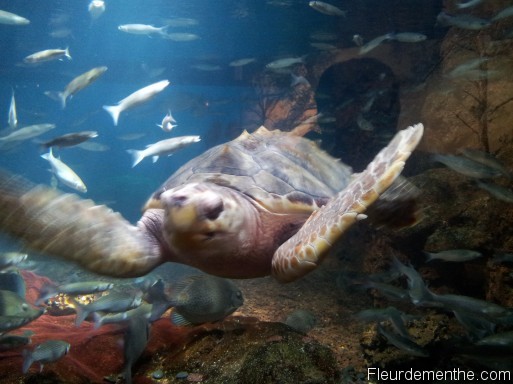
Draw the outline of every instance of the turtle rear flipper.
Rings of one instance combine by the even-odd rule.
[[[111,276],[130,277],[144,274],[162,262],[159,251],[153,247],[147,233],[126,221],[121,215],[104,206],[97,206],[90,200],[84,200],[75,195],[63,193],[45,186],[35,185],[19,176],[13,175],[5,171],[0,171],[0,230],[20,240],[31,249],[77,263],[90,271]]]
[[[325,205],[313,213],[297,233],[280,246],[274,254],[272,262],[272,275],[281,282],[289,282],[299,278],[317,267],[326,255],[336,240],[357,220],[366,217],[363,213],[383,192],[387,190],[401,172],[407,159],[418,144],[423,134],[423,124],[417,124],[397,133],[388,146],[381,150],[364,171],[356,176],[346,188],[340,192]]]

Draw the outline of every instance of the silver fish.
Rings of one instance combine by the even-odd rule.
[[[129,322],[128,328],[125,333],[124,338],[124,379],[125,383],[130,384],[132,383],[132,366],[138,359],[146,347],[149,339],[150,332],[150,328],[148,320],[141,316],[132,318]]]
[[[154,25],[140,24],[126,24],[124,25],[119,25],[117,29],[121,31],[129,34],[148,35],[157,34],[165,37],[167,35],[166,30],[169,26],[157,27],[152,26]]]
[[[142,301],[140,292],[131,292],[123,291],[125,292],[114,291],[106,295],[101,297],[97,300],[87,305],[83,305],[75,302],[76,316],[75,324],[78,326],[92,313],[100,311],[105,312],[124,312],[128,310],[139,306]]]
[[[98,133],[95,131],[83,131],[79,132],[71,133],[56,137],[48,141],[41,143],[41,146],[48,148],[51,147],[68,147],[77,145],[90,139],[98,136]]]
[[[486,183],[478,180],[476,183],[478,187],[490,193],[491,195],[499,200],[510,203],[513,203],[513,190],[494,184],[490,183]]]
[[[437,154],[432,157],[436,161],[442,163],[451,169],[461,174],[469,177],[478,178],[492,178],[500,176],[501,172],[486,165],[475,161],[468,158],[459,156],[451,155],[445,155]]]
[[[365,44],[360,47],[359,53],[360,55],[365,54],[369,52],[377,47],[386,40],[390,39],[390,34],[387,34],[376,37]]]
[[[48,284],[43,284],[39,291],[39,296],[34,305],[39,305],[48,299],[61,293],[72,296],[81,295],[85,295],[102,292],[106,291],[113,288],[114,284],[109,282],[101,281],[86,281],[82,282],[78,282],[58,285]]]
[[[138,317],[142,317],[150,321],[150,319],[152,312],[152,304],[147,303],[143,303],[137,307],[124,312],[112,313],[101,315],[95,312],[93,318],[94,316],[94,328],[96,329],[103,325],[107,324],[118,323],[126,323],[130,322],[132,318]]]
[[[163,131],[167,132],[171,132],[172,129],[178,125],[172,123],[176,123],[176,121],[171,114],[171,112],[169,109],[168,112],[164,118],[163,119],[161,124],[157,124],[157,126],[161,128]]]
[[[482,256],[482,253],[477,251],[462,249],[452,249],[454,250],[449,250],[438,252],[423,252],[427,257],[427,261],[438,260],[453,262],[463,262],[473,260]]]
[[[455,78],[465,76],[468,72],[473,71],[477,69],[485,62],[489,60],[489,58],[487,57],[477,57],[479,58],[472,59],[465,62],[457,66],[449,72],[448,76],[451,78]]]
[[[511,178],[512,176],[511,172],[493,155],[487,152],[482,151],[476,149],[466,148],[461,150],[461,153],[466,157],[483,164],[498,171],[506,177]]]
[[[131,94],[117,103],[117,105],[113,106],[103,106],[103,109],[107,111],[111,116],[113,120],[115,126],[117,126],[120,114],[126,110],[134,107],[148,101],[161,92],[170,84],[168,80],[163,80],[142,88]]]
[[[56,98],[61,101],[62,108],[64,109],[66,105],[67,98],[73,96],[78,92],[85,88],[100,77],[107,69],[106,65],[101,67],[96,67],[78,76],[71,81],[65,88],[63,92],[57,92]],[[52,92],[45,92],[48,96],[52,97]]]
[[[72,58],[69,52],[69,47],[63,49],[49,49],[37,52],[28,56],[24,58],[24,62],[29,64],[33,64],[59,59],[65,56],[69,60],[73,59]]]
[[[13,129],[17,128],[18,122],[17,116],[16,105],[14,94],[14,90],[12,90],[11,102],[10,104],[8,116],[8,124],[11,129]]]
[[[449,294],[440,294],[440,295],[429,292],[433,301],[440,304],[445,308],[451,311],[456,310],[466,311],[472,313],[477,313],[482,315],[486,315],[492,318],[498,318],[512,315],[512,309],[500,306],[500,305],[487,301],[461,295]]]
[[[513,331],[509,331],[507,332],[503,332],[491,335],[484,338],[475,343],[477,345],[490,346],[504,346],[509,347],[513,346]]]
[[[93,20],[98,18],[104,13],[106,8],[105,6],[105,2],[102,0],[93,0],[89,3],[88,7],[88,11],[90,15]]]
[[[391,344],[413,356],[425,357],[429,356],[429,353],[419,345],[409,338],[398,334],[393,333],[388,331],[379,324],[378,325],[378,329],[379,333],[383,335],[387,340]]]
[[[59,159],[53,156],[52,149],[51,146],[48,153],[41,155],[41,157],[49,162],[53,173],[61,183],[71,188],[83,193],[87,192],[87,188],[84,183],[81,179],[72,169]]]
[[[407,277],[409,291],[408,292],[411,300],[413,304],[418,305],[423,305],[427,301],[431,300],[431,295],[426,286],[421,276],[413,267],[402,264],[398,259],[394,258],[393,261],[393,268],[397,270]]]
[[[241,59],[235,60],[230,62],[228,65],[232,67],[241,67],[247,65],[256,61],[256,58],[243,58]]]
[[[169,155],[175,152],[180,149],[185,147],[193,143],[201,141],[200,136],[183,136],[162,140],[150,145],[144,150],[138,150],[130,149],[126,151],[133,156],[133,161],[132,167],[134,167],[141,161],[146,157],[151,156],[153,157],[153,162],[157,161],[159,156],[165,155]]]
[[[23,356],[24,358],[22,370],[24,374],[27,373],[30,367],[34,362],[38,362],[40,365],[40,371],[42,370],[45,363],[57,361],[58,360],[69,352],[70,344],[67,342],[59,340],[48,340],[36,346],[32,351],[26,350],[23,351]]]
[[[289,67],[295,64],[302,63],[303,63],[303,58],[301,57],[289,57],[287,58],[279,59],[266,64],[266,68],[274,70],[276,69],[280,69]]]
[[[219,321],[232,313],[243,304],[243,297],[241,292],[232,281],[209,275],[195,275],[185,279],[175,286],[171,299],[171,303],[174,308],[172,316],[172,322],[176,325],[198,324]]]
[[[0,270],[1,270],[16,266],[26,260],[28,256],[26,253],[12,252],[3,252],[1,253],[0,254]]]
[[[479,30],[490,27],[492,23],[488,20],[478,18],[471,15],[461,15],[453,16],[442,11],[437,15],[437,21],[440,25],[445,26],[452,26],[463,29],[470,30]]]
[[[405,326],[403,318],[406,314],[391,306],[385,308],[374,308],[361,311],[355,314],[355,318],[367,322],[376,322],[389,321],[397,333],[404,337],[409,337],[409,334]]]
[[[332,16],[337,16],[346,17],[347,11],[341,9],[337,7],[327,3],[320,1],[310,1],[309,4],[310,7],[321,13]]]
[[[423,34],[419,33],[411,32],[402,32],[398,33],[393,33],[389,34],[391,40],[395,40],[399,42],[411,43],[415,43],[425,41],[427,38],[427,36]]]
[[[186,33],[184,32],[180,33],[174,32],[176,33],[171,33],[163,34],[163,38],[174,41],[179,42],[185,42],[192,41],[200,39],[200,36],[196,34],[190,33]]]
[[[55,128],[57,126],[54,124],[37,124],[23,127],[13,132],[6,136],[0,137],[0,142],[5,142],[20,141],[29,139],[40,135],[46,132]]]
[[[501,19],[513,16],[513,6],[510,6],[502,10],[494,16],[491,20],[493,22],[494,22]]]
[[[476,6],[482,2],[484,0],[469,0],[465,2],[462,1],[457,3],[456,5],[458,9],[462,9],[475,7]]]
[[[30,23],[31,22],[27,19],[18,15],[6,11],[0,10],[0,24],[17,25],[26,25]]]

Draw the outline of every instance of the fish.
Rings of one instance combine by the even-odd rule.
[[[512,263],[513,263],[513,254],[511,253],[507,253],[502,252],[494,254],[491,260],[492,264]]]
[[[285,324],[297,331],[303,333],[307,333],[316,326],[317,322],[317,318],[314,313],[310,311],[302,309],[294,311],[288,315],[285,321]]]
[[[117,126],[120,114],[124,111],[144,103],[148,101],[164,90],[170,83],[168,80],[164,80],[151,84],[136,91],[120,101],[114,106],[110,106],[104,105],[103,108],[105,110],[110,114],[113,120],[115,126]]]
[[[167,33],[166,31],[168,27],[167,25],[162,27],[154,27],[153,25],[141,24],[127,24],[123,25],[119,25],[118,28],[120,31],[131,34],[146,35],[148,36],[153,34],[157,34],[166,37]]]
[[[22,299],[26,299],[26,286],[25,281],[22,276],[18,268],[12,270],[3,271],[0,274],[0,290],[4,290],[12,292],[18,295]],[[25,267],[25,265],[17,264],[18,267],[22,266]]]
[[[14,90],[12,90],[11,101],[8,114],[8,122],[9,128],[14,129],[16,129],[18,125],[17,113],[16,109],[16,105],[14,93]]]
[[[481,252],[471,250],[463,249],[452,249],[454,250],[449,250],[438,252],[423,252],[428,257],[426,261],[439,260],[453,262],[463,262],[473,260],[482,256]]]
[[[400,272],[407,277],[408,287],[408,292],[412,303],[416,305],[423,305],[426,301],[430,301],[431,297],[431,294],[427,288],[421,276],[413,267],[402,264],[398,259],[394,258],[392,266],[396,270]]]
[[[493,22],[495,22],[502,19],[513,16],[513,6],[510,6],[506,8],[497,13],[491,20]]]
[[[445,26],[452,26],[463,29],[470,30],[479,30],[487,28],[491,26],[491,21],[489,20],[478,18],[471,15],[465,14],[454,16],[442,11],[437,15],[437,21],[440,25]]]
[[[159,156],[165,155],[169,155],[189,145],[201,141],[200,136],[181,136],[179,137],[175,137],[168,139],[162,140],[147,146],[145,150],[140,150],[130,149],[126,151],[131,155],[133,159],[132,168],[134,167],[141,161],[146,157],[151,156],[153,157],[153,162],[157,161]]]
[[[0,290],[0,316],[5,316],[26,317],[31,318],[39,313],[41,309],[36,309],[31,306],[26,300],[16,293],[9,290]]]
[[[272,70],[280,69],[289,67],[295,64],[301,63],[305,62],[304,61],[303,57],[289,57],[287,58],[278,59],[276,60],[268,63],[265,67]]]
[[[411,32],[401,32],[399,33],[390,33],[389,35],[389,39],[399,41],[397,42],[414,43],[421,42],[426,40],[427,36],[423,34],[419,33]]]
[[[176,121],[171,114],[171,112],[169,109],[168,112],[166,115],[163,119],[161,125],[157,124],[157,126],[161,128],[163,131],[167,132],[171,132],[172,129],[178,125],[172,123],[176,123]]]
[[[485,315],[491,318],[499,318],[513,315],[513,310],[488,301],[462,295],[450,294],[437,294],[430,292],[431,297],[433,302],[440,304],[443,307],[450,311],[458,310],[470,313],[476,313],[481,315]]]
[[[79,132],[71,133],[56,137],[50,140],[44,142],[39,145],[46,148],[55,147],[67,147],[74,146],[93,138],[97,137],[98,133],[95,131],[83,131]]]
[[[358,34],[354,34],[356,35],[353,35],[352,40],[358,47],[362,47],[364,44],[364,40],[362,36]]]
[[[400,311],[394,307],[390,306],[386,308],[374,308],[360,311],[354,315],[356,319],[361,320],[367,322],[375,322],[390,321],[391,325],[399,335],[409,338],[410,336],[405,326],[403,318],[406,314]]]
[[[3,252],[1,253],[0,254],[0,271],[3,270],[13,267],[14,267],[19,264],[26,260],[28,256],[26,253],[12,252]]]
[[[23,17],[16,14],[1,10],[0,11],[0,24],[15,25],[27,25],[31,22],[29,20]]]
[[[62,108],[64,109],[66,105],[66,101],[68,97],[72,97],[78,92],[82,90],[98,79],[98,78],[106,72],[108,68],[105,65],[100,67],[96,67],[78,76],[71,81],[65,88],[63,92],[57,92],[57,99],[61,101]],[[45,92],[44,93],[52,98],[53,92]]]
[[[448,73],[448,77],[455,78],[465,76],[469,72],[473,71],[477,69],[484,63],[490,59],[487,57],[479,57],[474,59],[469,60],[457,66]]]
[[[45,154],[41,155],[41,157],[49,162],[51,167],[52,172],[58,180],[58,181],[67,186],[80,192],[85,193],[87,192],[87,187],[78,175],[68,166],[58,158],[53,156],[52,147],[50,147],[49,152]]]
[[[135,317],[130,320],[128,327],[124,335],[124,379],[125,383],[130,384],[132,383],[132,366],[139,358],[146,347],[150,336],[150,328],[148,320],[140,315],[139,317]]]
[[[45,310],[41,309],[37,312],[22,316],[16,316],[0,315],[0,333],[4,333],[24,326],[35,320],[43,314]]]
[[[476,337],[480,339],[489,335],[495,332],[496,324],[488,319],[475,313],[471,313],[461,310],[454,310],[453,312],[458,322],[469,332],[471,336]]]
[[[494,197],[499,200],[510,203],[513,203],[513,190],[496,184],[491,183],[487,183],[482,181],[477,180],[476,183],[478,187],[490,193]]]
[[[90,15],[93,20],[98,18],[104,13],[106,8],[105,6],[105,2],[102,0],[93,0],[89,3],[88,7],[88,11]]]
[[[228,65],[232,67],[241,67],[247,65],[256,61],[256,58],[250,57],[252,58],[243,58],[231,61]]]
[[[219,321],[232,313],[243,304],[243,297],[242,293],[231,280],[221,278],[205,274],[189,276],[174,286],[174,290],[171,296],[170,302],[173,307],[172,320],[173,324],[178,325],[194,325]]]
[[[456,5],[458,9],[462,9],[471,8],[476,6],[482,2],[484,0],[469,0],[465,2],[462,1],[457,3]]]
[[[454,171],[466,176],[479,179],[486,178],[493,178],[501,176],[501,172],[484,164],[465,157],[453,155],[447,155],[435,154],[432,159],[443,164]]]
[[[95,152],[104,152],[109,150],[111,148],[107,145],[96,142],[91,142],[85,141],[75,146],[78,148],[80,148],[84,150]]]
[[[428,357],[429,353],[423,348],[408,337],[403,336],[392,332],[387,331],[385,328],[378,324],[377,328],[379,333],[385,337],[389,343],[404,351],[413,356],[422,357]]]
[[[36,346],[32,351],[25,349],[22,354],[24,359],[22,369],[23,373],[26,374],[34,362],[38,362],[40,366],[40,372],[41,372],[45,363],[57,361],[69,352],[70,348],[70,344],[68,342],[60,340],[48,340]]]
[[[294,87],[301,84],[309,87],[311,86],[308,80],[303,76],[296,76],[295,74],[291,73],[291,82],[290,86],[293,87]]]
[[[100,315],[96,311],[93,315],[94,323],[94,328],[97,329],[101,326],[107,324],[118,323],[127,323],[131,321],[134,317],[142,317],[151,322],[151,318],[153,305],[148,303],[143,302],[140,306],[137,307],[124,312],[111,313]]]
[[[509,347],[513,346],[513,331],[504,332],[493,334],[481,339],[474,344],[484,346],[505,346]]]
[[[327,3],[320,1],[310,1],[309,4],[310,7],[321,13],[332,16],[337,16],[346,17],[347,11],[341,9],[337,7]]]
[[[31,331],[26,331],[21,335],[14,335],[10,334],[0,335],[0,350],[6,350],[20,347],[31,343],[31,337],[34,333]]]
[[[39,124],[22,127],[6,136],[0,137],[0,142],[9,142],[26,140],[40,135],[55,128],[57,126],[54,124],[44,123],[46,124]]]
[[[199,24],[199,21],[195,19],[191,18],[187,18],[175,17],[177,18],[167,19],[163,22],[168,26],[175,27],[185,27],[197,25]]]
[[[379,36],[369,41],[365,44],[360,47],[359,52],[360,55],[365,54],[371,51],[377,47],[386,40],[390,39],[390,34],[385,34],[380,36]]]
[[[465,157],[473,160],[488,166],[498,171],[507,178],[511,178],[512,176],[511,172],[493,155],[490,153],[476,149],[465,148],[460,151]]]
[[[64,49],[49,49],[37,52],[28,56],[24,58],[23,62],[30,64],[35,64],[48,61],[59,59],[65,57],[69,60],[73,60],[69,52],[69,46]]]
[[[65,294],[70,296],[87,295],[106,291],[113,288],[114,284],[109,282],[101,281],[85,281],[81,282],[77,282],[59,285],[47,283],[43,284],[39,291],[39,296],[34,305],[39,305],[50,298],[60,294]]]
[[[361,113],[357,116],[356,122],[359,128],[363,131],[367,131],[369,132],[374,131],[375,128],[373,124],[369,120],[365,119]]]
[[[75,302],[76,317],[75,322],[76,326],[78,326],[91,314],[98,311],[107,312],[124,312],[128,310],[139,306],[142,302],[141,293],[136,291],[112,291],[107,295],[103,296],[90,304],[84,305]]]
[[[200,39],[200,36],[196,34],[183,32],[179,33],[175,32],[176,33],[168,33],[163,35],[163,38],[174,41],[179,42],[185,42],[192,41]]]

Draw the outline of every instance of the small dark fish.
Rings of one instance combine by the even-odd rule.
[[[188,277],[174,287],[176,291],[171,296],[171,302],[174,309],[172,316],[172,322],[177,325],[200,324],[210,322],[215,322],[221,320],[232,313],[243,304],[243,297],[241,292],[232,281],[225,279],[204,274]]]
[[[98,136],[98,133],[95,131],[80,131],[82,132],[71,133],[56,137],[52,139],[41,144],[41,146],[46,148],[53,147],[69,147],[77,145]]]
[[[316,326],[317,322],[317,318],[314,313],[310,311],[302,309],[294,311],[287,316],[285,323],[286,324],[295,330],[303,333],[307,333]]]
[[[150,333],[150,328],[148,320],[143,317],[134,317],[129,322],[128,328],[124,336],[124,375],[125,383],[129,384],[132,383],[132,367],[144,350],[148,342]]]
[[[461,249],[456,249],[452,250],[448,250],[439,252],[423,252],[428,257],[427,261],[438,260],[453,262],[463,262],[473,260],[482,256],[481,252],[471,250]]]
[[[40,372],[43,370],[44,363],[53,362],[59,359],[68,353],[70,348],[70,344],[64,341],[58,340],[49,340],[42,343],[35,347],[33,351],[25,350],[23,352],[23,356],[24,358],[22,370],[24,374],[27,373],[31,365],[35,362],[39,362],[40,366]]]
[[[409,338],[388,331],[378,324],[378,329],[379,333],[383,335],[387,340],[391,344],[413,356],[424,357],[428,357],[429,353],[419,345]]]

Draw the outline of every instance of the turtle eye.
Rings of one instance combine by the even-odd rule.
[[[224,209],[224,205],[222,200],[220,201],[219,201],[214,205],[210,207],[206,208],[204,214],[206,218],[210,220],[214,220],[218,218],[221,213]]]

